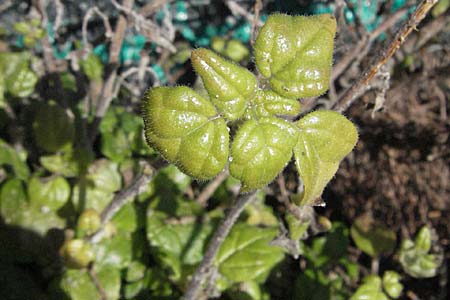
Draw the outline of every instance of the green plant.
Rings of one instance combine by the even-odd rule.
[[[399,282],[401,278],[399,274],[394,271],[386,271],[381,279],[378,275],[371,275],[367,276],[363,279],[363,283],[351,297],[350,300],[381,300],[398,299],[401,294],[403,289],[403,285]]]
[[[145,135],[148,143],[161,153],[163,157],[189,175],[200,180],[207,180],[217,175],[229,163],[230,174],[242,182],[241,191],[245,192],[263,187],[271,182],[284,168],[294,155],[297,169],[304,184],[304,192],[296,198],[297,204],[313,204],[337,170],[340,161],[351,151],[357,140],[356,126],[340,114],[330,111],[315,111],[294,122],[287,120],[286,116],[295,117],[300,114],[300,105],[296,98],[317,96],[327,91],[332,61],[333,41],[336,28],[335,20],[330,14],[308,17],[277,14],[270,16],[258,35],[254,47],[254,54],[257,67],[263,78],[260,82],[251,72],[209,50],[201,48],[192,51],[191,58],[193,67],[202,80],[208,94],[209,100],[188,87],[159,87],[150,89],[143,98],[143,116],[145,123]]]
[[[414,241],[407,239],[402,242],[399,253],[399,260],[405,272],[415,278],[427,278],[436,276],[437,271],[443,260],[442,255],[436,254],[431,254],[430,252],[432,244],[431,239],[431,231],[427,226],[423,226],[419,231]]]

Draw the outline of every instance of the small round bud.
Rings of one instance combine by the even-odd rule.
[[[68,268],[79,269],[87,267],[94,258],[94,254],[89,245],[84,241],[80,239],[74,239],[65,242],[61,248],[60,253],[64,260],[65,264]]]
[[[77,228],[80,231],[88,235],[90,235],[94,233],[100,228],[101,222],[100,215],[93,209],[88,209],[84,211],[83,212],[78,219]]]

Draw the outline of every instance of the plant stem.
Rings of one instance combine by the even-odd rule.
[[[161,168],[165,163],[160,163],[157,167],[153,167],[149,165],[146,166],[141,174],[126,188],[120,191],[106,207],[101,214],[101,225],[99,230],[95,233],[87,238],[87,240],[93,243],[97,243],[102,237],[104,232],[104,227],[114,216],[129,200],[138,195],[142,192],[144,187],[151,181],[156,173],[156,170]]]
[[[184,300],[199,300],[198,295],[201,289],[201,285],[203,284],[209,275],[212,267],[213,261],[220,247],[223,242],[245,207],[254,197],[256,193],[256,190],[249,193],[239,195],[235,204],[231,208],[213,235],[209,243],[203,259],[193,275],[183,299]]]
[[[111,41],[111,45],[109,51],[109,61],[106,70],[107,75],[102,90],[101,98],[96,107],[95,118],[92,123],[89,135],[89,140],[93,143],[97,135],[99,126],[102,119],[108,109],[113,98],[113,91],[117,77],[117,73],[119,65],[119,56],[128,23],[125,15],[121,14],[118,19],[116,27]],[[126,9],[132,9],[135,0],[124,0],[122,4]]]
[[[224,171],[220,173],[203,189],[196,199],[196,202],[203,206],[206,206],[208,200],[214,193],[220,185],[220,184],[226,180],[229,174],[228,170],[224,170]]]
[[[430,10],[439,0],[422,0],[414,12],[406,22],[405,22],[400,30],[386,48],[382,51],[383,55],[373,64],[369,67],[368,71],[363,74],[365,75],[346,91],[338,100],[332,109],[342,112],[348,109],[355,100],[363,94],[370,82],[375,76],[383,65],[390,59],[403,43],[408,35],[414,30],[417,29],[417,25],[422,21]]]

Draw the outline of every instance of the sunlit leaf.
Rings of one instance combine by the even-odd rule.
[[[217,112],[212,104],[191,89],[184,87],[169,88],[165,87],[160,87],[149,90],[143,99],[143,115],[145,123],[145,133],[148,144],[158,150],[164,158],[174,164],[187,174],[199,179],[209,179],[215,176],[224,168],[228,158],[228,150],[229,136],[227,128],[223,119],[217,116]]]
[[[277,230],[273,228],[260,228],[244,224],[239,224],[234,227],[221,246],[215,260],[215,264],[218,268],[219,272],[233,282],[240,282],[252,280],[264,280],[270,271],[277,263],[283,259],[284,255],[282,249],[278,247],[269,245],[270,241],[276,236]]]
[[[228,119],[233,120],[237,119],[243,115],[248,101],[255,95],[257,88],[257,82],[255,77],[251,72],[246,69],[241,67],[234,63],[223,58],[212,51],[202,48],[192,51],[191,55],[192,65],[195,70],[202,79],[202,80],[211,100],[221,113]]]
[[[254,49],[256,64],[262,75],[268,79],[273,90],[284,97],[296,98],[317,96],[325,92],[328,88],[331,69],[334,37],[336,30],[336,21],[332,15],[326,14],[311,16],[290,16],[282,14],[274,14],[269,16],[265,24],[261,29],[255,42]]]
[[[239,128],[234,138],[231,149],[230,174],[236,178],[242,181],[242,191],[248,191],[254,189],[261,188],[271,182],[283,169],[292,157],[292,148],[295,144],[297,140],[297,130],[289,122],[273,117],[267,117],[257,120],[248,120]]]

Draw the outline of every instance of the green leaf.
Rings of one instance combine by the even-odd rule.
[[[23,181],[17,178],[13,178],[6,181],[2,186],[0,190],[0,213],[6,224],[16,224],[20,223],[22,216],[22,211],[27,208],[27,200]]]
[[[203,259],[203,252],[208,238],[212,232],[213,228],[212,224],[205,224],[197,223],[193,220],[186,224],[178,224],[166,223],[167,215],[163,213],[149,209],[147,215],[147,236],[150,246],[157,250],[157,255],[161,261],[174,271],[174,280],[179,280],[181,275],[182,266],[192,266],[197,264]]]
[[[376,222],[374,220],[368,213],[357,218],[352,225],[351,230],[351,235],[357,247],[364,252],[372,257],[376,257],[382,254],[391,252],[395,249],[396,241],[396,236],[395,232]]]
[[[248,120],[239,128],[234,138],[231,149],[231,153],[230,174],[236,178],[242,181],[242,191],[248,191],[254,189],[260,188],[270,183],[283,169],[292,157],[292,149],[297,140],[297,131],[289,122],[273,117],[266,117],[258,120]]]
[[[54,211],[44,211],[40,208],[35,206],[30,205],[25,209],[21,213],[20,223],[16,224],[26,229],[34,231],[38,233],[43,236],[47,234],[50,229],[63,229],[66,225],[66,221],[61,217]]]
[[[263,292],[262,292],[260,284],[254,281],[245,281],[247,282],[243,282],[236,286],[232,289],[227,291],[227,295],[233,300],[263,300]]]
[[[26,97],[32,94],[38,79],[38,77],[27,65],[23,64],[18,68],[9,76],[5,78],[6,87],[9,93],[14,96],[19,97]]]
[[[25,151],[21,150],[17,150],[12,147],[7,143],[0,138],[0,165],[10,165],[12,168],[17,178],[24,180],[27,180],[30,171],[26,163],[26,159],[27,155]]]
[[[260,225],[261,226],[275,226],[279,223],[273,212],[272,207],[267,205],[264,202],[265,198],[265,194],[262,190],[258,190],[255,200],[250,203],[245,208],[245,214],[248,214],[246,221],[247,224],[256,226]]]
[[[243,224],[236,224],[221,246],[215,260],[215,264],[218,268],[219,272],[228,279],[234,282],[240,282],[253,280],[262,281],[266,278],[272,268],[283,259],[284,255],[282,249],[274,246],[269,245],[270,241],[276,236],[277,230],[273,228],[260,228]]]
[[[320,268],[337,261],[343,257],[347,254],[347,248],[349,243],[348,234],[348,228],[344,225],[340,223],[333,223],[333,227],[329,233],[322,237],[317,237],[313,239],[311,247],[308,247],[304,254],[307,259],[313,264],[314,268]]]
[[[374,275],[369,275],[364,280],[364,284],[360,286],[350,299],[351,300],[390,300],[383,292],[381,286],[381,280],[378,276]]]
[[[291,198],[297,205],[314,205],[319,197],[320,197],[325,187],[335,174],[339,166],[339,162],[325,162],[320,160],[316,151],[317,150],[310,146],[312,142],[306,137],[300,135],[297,144],[293,149],[297,170],[303,183],[303,192],[299,196],[295,195]]]
[[[436,276],[438,268],[442,264],[443,258],[442,254],[439,253],[435,254],[428,254],[431,247],[431,236],[430,229],[425,226],[424,225],[418,233],[414,242],[408,239],[402,241],[399,253],[399,260],[405,272],[415,278],[428,278]]]
[[[98,280],[106,295],[106,300],[115,300],[120,298],[121,278],[120,269],[115,265],[104,265],[97,267],[99,268],[94,267]],[[96,298],[90,298],[93,299],[98,299]]]
[[[253,98],[257,90],[257,81],[254,75],[249,71],[230,61],[228,61],[212,51],[202,48],[194,50],[191,54],[191,59],[193,68],[201,78],[212,102],[227,119],[231,120],[235,120],[239,118],[244,114],[248,101]]]
[[[414,243],[417,250],[422,253],[425,254],[429,252],[431,248],[431,233],[430,229],[426,226],[423,226],[419,231],[415,239]]]
[[[73,119],[63,108],[52,102],[49,104],[40,104],[36,107],[34,120],[32,125],[33,127],[33,132],[37,145],[48,152],[56,152],[64,148],[68,148],[72,145],[75,132],[73,121]]]
[[[325,187],[333,177],[337,170],[340,162],[352,149],[356,143],[358,137],[356,129],[352,123],[340,114],[330,111],[316,111],[307,115],[296,123],[300,131],[297,145],[294,148],[294,153],[297,169],[304,186],[304,191],[299,197],[293,199],[297,204],[304,205],[311,205],[315,203],[316,199],[320,197]]]
[[[125,280],[128,282],[134,282],[139,280],[143,278],[145,274],[146,269],[147,269],[146,265],[139,261],[133,261],[128,267],[125,273]]]
[[[290,16],[282,14],[274,14],[269,16],[259,33],[254,46],[256,65],[263,76],[269,79],[272,89],[284,97],[296,98],[317,96],[325,92],[328,88],[332,63],[333,43],[336,30],[336,21],[332,15],[326,14],[311,16]]]
[[[349,297],[344,297],[342,287],[336,287],[341,279],[339,278],[335,280],[335,282],[328,278],[332,276],[327,276],[323,271],[308,268],[304,272],[300,274],[295,283],[293,295],[292,299],[301,300],[337,300],[346,299]]]
[[[261,90],[257,92],[256,97],[252,101],[250,105],[247,109],[246,114],[247,118],[259,117],[278,116],[284,115],[289,116],[295,116],[299,114],[301,107],[300,103],[296,100],[283,97],[274,92],[270,90]]]
[[[72,300],[78,300],[99,299],[100,296],[95,285],[92,281],[87,271],[83,270],[66,270],[62,276],[60,283],[60,287],[67,297]]]
[[[118,164],[104,159],[100,159],[95,162],[89,169],[89,174],[87,175],[87,179],[92,181],[92,182],[97,189],[107,192],[115,192],[121,189],[121,176],[118,170]]]
[[[11,52],[2,52],[0,55],[0,73],[2,73],[6,90],[14,96],[19,97],[27,97],[34,91],[34,87],[37,81],[37,76],[34,72],[30,70],[29,65],[31,55],[27,52],[19,52],[15,53]]]
[[[401,277],[397,272],[393,271],[386,271],[383,275],[382,281],[383,283],[383,287],[386,292],[391,298],[396,299],[401,295],[403,289],[403,285],[400,282]]]
[[[79,165],[80,163],[76,161],[74,154],[70,151],[66,151],[63,153],[58,153],[53,155],[43,156],[40,157],[39,160],[42,166],[47,170],[53,173],[60,174],[66,177],[76,177],[79,172]]]
[[[218,117],[214,106],[201,96],[188,87],[177,87],[173,88],[163,87],[156,87],[145,94],[143,101],[143,114],[145,126],[145,136],[150,146],[158,150],[164,158],[177,166],[185,173],[193,177],[205,180],[214,177],[225,167],[228,157],[229,134],[224,120]]]
[[[126,133],[122,130],[119,129],[112,133],[108,132],[102,133],[101,138],[101,152],[107,157],[112,160],[116,162],[121,162],[126,158],[131,156],[132,152],[132,148],[130,146],[130,142],[127,137]]]
[[[310,146],[315,149],[320,160],[328,162],[338,162],[344,158],[354,147],[358,139],[358,133],[353,123],[339,113],[325,110],[319,110],[308,114],[297,122],[296,124],[300,130],[300,135],[303,136],[310,141]]]
[[[295,241],[297,241],[303,238],[309,227],[310,223],[310,221],[302,221],[298,219],[293,215],[291,213],[287,213],[285,217],[288,226],[290,238]]]
[[[150,153],[150,149],[145,144],[143,136],[143,128],[142,119],[138,116],[126,111],[120,107],[113,107],[108,110],[100,125],[101,139],[101,152],[107,157],[116,162],[121,162],[125,159],[132,156],[133,151],[143,156]]]
[[[69,268],[78,269],[82,269],[87,267],[92,262],[94,258],[94,254],[89,243],[81,239],[73,239],[65,242],[61,248],[60,253],[64,261],[65,266]]]
[[[80,65],[83,71],[91,81],[99,81],[102,79],[103,71],[103,65],[99,57],[94,54],[91,52],[84,60],[80,61]]]
[[[122,230],[128,232],[134,232],[137,228],[138,224],[137,223],[137,214],[136,209],[133,203],[129,202],[130,203],[125,204],[115,215],[112,220],[113,224],[115,225],[117,229]]]
[[[28,184],[28,192],[30,203],[31,205],[36,206],[44,210],[49,209],[55,211],[62,207],[69,200],[70,194],[70,186],[68,182],[62,177],[53,177],[45,179],[44,178],[32,177]]]
[[[116,268],[120,269],[128,267],[132,260],[133,254],[136,250],[132,248],[134,248],[132,235],[128,233],[123,232],[119,232],[111,238],[105,239],[98,243],[92,246],[96,258],[95,260],[98,265],[112,265]]]

